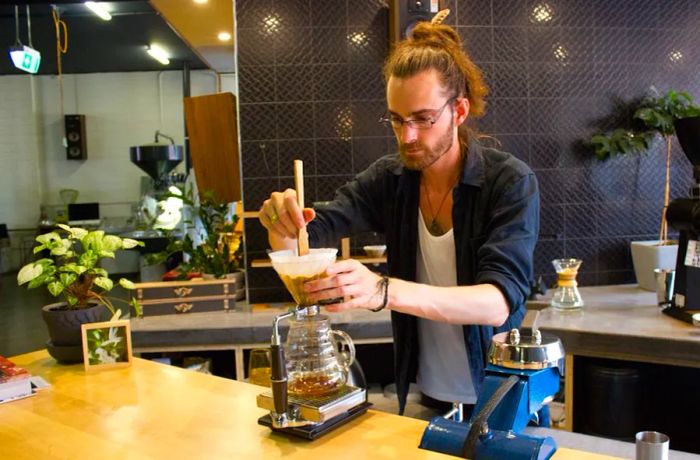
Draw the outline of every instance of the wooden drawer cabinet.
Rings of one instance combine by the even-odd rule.
[[[202,280],[161,282],[136,283],[133,295],[142,305],[142,316],[148,316],[174,314],[186,314],[222,310],[227,311],[234,308],[236,300],[244,297],[243,277],[241,272],[239,277],[228,279]]]

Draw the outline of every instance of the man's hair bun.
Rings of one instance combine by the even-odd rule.
[[[454,47],[461,48],[462,44],[461,39],[457,32],[451,27],[440,24],[433,24],[426,21],[418,23],[413,30],[409,39],[421,43],[421,45],[451,49]]]

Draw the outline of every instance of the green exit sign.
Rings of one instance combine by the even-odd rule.
[[[27,46],[17,46],[10,49],[10,53],[11,59],[15,67],[19,69],[33,74],[38,72],[41,60],[41,55],[39,51]]]

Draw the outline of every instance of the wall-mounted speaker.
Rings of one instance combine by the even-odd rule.
[[[87,160],[87,155],[86,126],[85,121],[85,115],[65,115],[65,132],[67,144],[66,151],[68,160]]]
[[[433,17],[442,7],[442,2],[438,0],[390,0],[389,5],[389,42],[392,43],[402,40],[408,36],[419,21],[430,21]]]

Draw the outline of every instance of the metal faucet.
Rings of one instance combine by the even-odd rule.
[[[273,427],[277,429],[310,425],[313,422],[300,418],[299,407],[289,404],[288,397],[286,363],[284,355],[284,350],[279,331],[279,324],[282,320],[296,315],[302,312],[299,309],[276,316],[273,321],[273,333],[271,339],[271,387],[274,404],[274,409],[270,414]]]

